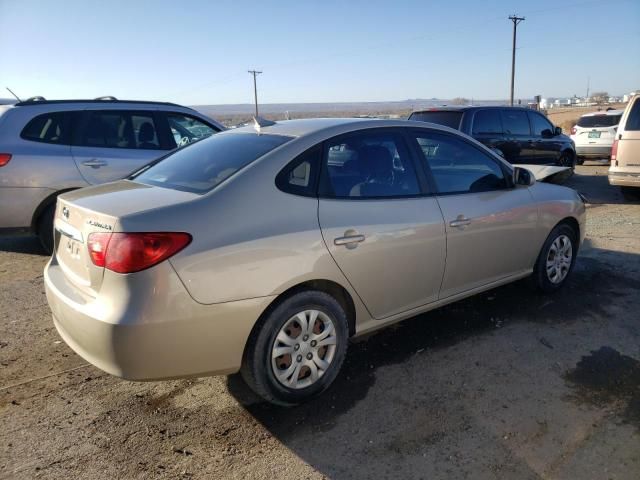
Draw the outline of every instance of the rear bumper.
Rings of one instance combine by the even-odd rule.
[[[54,323],[61,337],[78,354],[92,364],[110,374],[130,380],[157,380],[184,377],[234,373],[239,370],[245,345],[254,324],[274,297],[265,297],[211,305],[198,304],[189,295],[167,261],[151,269],[128,276],[142,275],[148,278],[130,279],[135,283],[142,282],[153,287],[145,293],[135,288],[119,292],[105,276],[101,289],[111,293],[107,296],[88,297],[69,283],[54,257],[45,268],[45,286],[47,298],[53,314]],[[107,272],[121,284],[127,284],[127,276]],[[150,285],[147,280],[157,280]]]
[[[640,187],[640,172],[636,173],[624,172],[613,172],[609,171],[608,176],[609,184],[615,186],[621,186]]]
[[[3,229],[24,232],[30,231],[34,213],[40,204],[56,191],[48,188],[30,187],[0,187],[0,229]]]
[[[612,145],[576,145],[576,152],[577,156],[582,157],[605,158],[610,158]]]

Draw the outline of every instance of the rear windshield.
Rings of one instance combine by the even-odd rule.
[[[195,193],[204,193],[211,190],[242,168],[279,146],[292,139],[292,137],[277,135],[260,135],[249,133],[230,133],[215,135],[196,142],[179,150],[133,175],[136,182]]]
[[[421,121],[442,125],[456,129],[459,128],[462,116],[462,112],[456,111],[429,111],[425,112],[416,112],[411,114],[408,120]]]
[[[595,115],[593,116],[588,116],[580,117],[577,124],[580,127],[588,128],[601,127],[609,127],[618,125],[621,119],[621,115]]]

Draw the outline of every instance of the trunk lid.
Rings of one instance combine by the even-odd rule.
[[[130,215],[136,215],[148,210],[153,210],[200,198],[196,194],[146,185],[128,181],[120,181],[72,191],[59,196],[56,207],[54,223],[54,254],[68,281],[87,295],[95,296],[102,283],[104,268],[95,266],[90,258],[87,241],[90,234],[96,232],[119,232],[119,221]]]

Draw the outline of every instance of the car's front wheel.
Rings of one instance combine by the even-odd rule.
[[[558,165],[561,166],[566,167],[575,168],[576,164],[576,157],[572,153],[568,151],[563,151],[565,152],[562,152],[558,160]]]
[[[252,334],[246,348],[241,373],[245,381],[256,393],[270,402],[282,405],[294,405],[304,402],[326,390],[336,378],[346,355],[348,339],[348,328],[346,314],[340,303],[327,293],[316,291],[303,291],[288,297],[269,313]]]
[[[578,234],[569,224],[560,224],[553,229],[547,238],[541,250],[534,268],[534,273],[533,277],[537,287],[542,291],[548,293],[553,292],[561,288],[566,282],[574,266],[577,252],[578,242]]]

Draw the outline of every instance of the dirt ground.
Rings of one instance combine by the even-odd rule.
[[[619,104],[614,104],[601,106],[564,108],[559,108],[549,109],[547,112],[547,116],[554,125],[562,127],[565,134],[569,135],[572,127],[576,124],[579,117],[585,114],[595,112],[599,110],[603,111],[609,108],[624,110],[627,104]]]
[[[299,478],[640,479],[640,202],[626,199],[607,183],[605,165],[587,162],[568,183],[589,198],[587,239],[570,282],[562,292],[552,296],[537,295],[524,280],[415,318],[352,343],[345,366],[335,385],[318,400],[291,410],[262,404],[236,376],[153,383],[126,382],[88,366],[60,340],[52,323],[43,290],[42,271],[46,261],[33,238],[0,239],[0,478],[112,479],[117,478]]]

